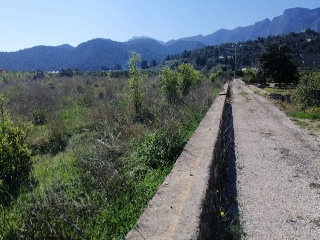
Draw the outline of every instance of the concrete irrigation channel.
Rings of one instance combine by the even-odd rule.
[[[320,138],[316,135],[311,135],[297,126],[282,112],[267,99],[255,93],[240,80],[235,78],[230,84],[226,84],[223,91],[211,107],[196,131],[187,144],[171,172],[167,177],[132,230],[127,235],[125,239],[220,239],[229,235],[223,232],[231,230],[222,228],[237,220],[240,224],[241,238],[246,239],[320,239]],[[229,95],[231,87],[231,99]]]

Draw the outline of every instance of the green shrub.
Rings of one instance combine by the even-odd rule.
[[[173,70],[171,70],[167,67],[165,67],[162,72],[160,80],[160,84],[168,102],[173,103],[177,102],[180,97],[179,90],[179,82],[178,77],[179,79],[177,72]]]
[[[180,76],[179,78],[180,82],[180,86],[183,97],[184,96],[188,95],[192,86],[199,82],[201,78],[200,73],[199,71],[195,70],[191,64],[183,63],[180,65],[179,65],[177,70]]]
[[[169,139],[167,137],[165,132],[153,132],[149,134],[148,134],[145,141],[139,146],[138,151],[138,155],[141,160],[142,158],[142,162],[146,164],[148,166],[154,169],[167,165],[169,160],[170,160],[169,155],[170,157],[170,147],[171,143]]]
[[[257,75],[256,71],[250,68],[246,69],[244,72],[243,81],[248,84],[251,84],[256,82],[256,73]]]
[[[0,91],[11,97],[8,107],[12,113],[12,119],[20,119],[38,110],[46,113],[47,124],[34,126],[27,139],[34,148],[33,175],[38,184],[28,191],[24,191],[8,206],[0,207],[0,239],[123,239],[128,231],[132,228],[154,194],[169,172],[187,140],[212,102],[212,88],[217,82],[213,84],[209,81],[193,82],[188,95],[182,96],[181,78],[177,78],[178,84],[178,93],[184,104],[167,104],[161,91],[157,91],[156,76],[149,77],[147,82],[140,82],[142,87],[138,92],[143,94],[140,121],[132,122],[132,115],[135,111],[133,98],[128,101],[128,97],[138,96],[132,95],[131,90],[127,84],[129,78],[122,74],[117,80],[112,74],[112,80],[89,75],[80,77],[75,75],[72,79],[54,76],[42,81],[10,81],[8,85],[0,81]],[[42,93],[35,101],[36,107],[29,99],[37,93],[36,89],[41,89]],[[49,87],[48,82],[53,84],[54,88]],[[86,100],[86,94],[92,95]],[[175,70],[176,75],[181,75]]]
[[[215,82],[216,81],[223,76],[223,71],[220,67],[216,72],[212,73],[211,73],[209,78],[211,82]]]
[[[35,126],[35,132],[31,134],[31,137],[29,137],[29,142],[34,154],[45,154],[50,153],[54,155],[62,151],[66,148],[70,135],[68,132],[65,124],[61,118],[57,116],[51,119],[46,126],[38,127],[38,130]]]
[[[4,83],[8,83],[9,75],[5,70],[1,75],[0,73],[0,81],[1,79]]]
[[[87,226],[88,222],[86,220],[99,213],[92,198],[82,192],[77,183],[69,184],[63,183],[65,184],[60,184],[47,189],[40,195],[36,195],[31,196],[25,210],[25,215],[23,219],[23,224],[21,224],[20,236],[23,236],[23,239],[89,239],[86,235]]]
[[[178,66],[177,70],[170,70],[167,66],[163,69],[160,80],[160,84],[166,96],[167,100],[171,103],[176,103],[181,97],[189,94],[191,87],[200,82],[201,78],[200,72],[194,69],[192,65],[184,63]]]
[[[61,117],[57,117],[51,121],[48,126],[49,132],[48,151],[53,154],[55,154],[59,152],[59,151],[63,151],[67,145],[68,137],[68,133],[66,127],[64,123],[60,118]]]
[[[309,74],[305,74],[301,77],[297,87],[292,97],[293,103],[297,105],[303,110],[305,110],[312,107],[319,107],[320,105],[320,73],[311,73]]]
[[[33,115],[33,124],[36,125],[45,125],[47,123],[47,119],[45,113],[43,111],[37,110],[38,111],[34,111],[32,115]]]
[[[29,126],[25,125],[20,127],[14,126],[13,122],[11,121],[9,112],[7,111],[6,106],[7,101],[4,97],[0,95],[0,165],[0,203],[5,203],[11,199],[11,195],[15,195],[18,191],[21,185],[29,178],[29,174],[32,168],[32,163],[31,152],[26,143],[26,137]]]

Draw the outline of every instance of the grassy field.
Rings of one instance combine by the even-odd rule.
[[[205,77],[175,104],[169,104],[159,86],[159,74],[142,75],[145,92],[142,107],[142,117],[137,121],[128,87],[128,78],[123,76],[113,77],[109,75],[87,73],[70,77],[62,77],[55,75],[46,75],[44,79],[30,80],[34,73],[14,73],[7,73],[6,78],[0,81],[0,91],[9,101],[7,107],[15,124],[30,122],[33,126],[27,137],[27,143],[32,151],[32,170],[30,178],[19,190],[19,194],[13,195],[9,192],[0,192],[7,195],[10,200],[0,205],[0,239],[122,239],[134,225],[150,199],[171,169],[186,142],[196,128],[219,91],[220,83],[214,84]]]
[[[270,93],[280,94],[284,95],[291,94],[293,93],[294,89],[290,88],[280,88],[282,89],[277,88],[265,87],[266,88],[262,88],[266,91]]]
[[[277,105],[284,111],[285,111],[288,116],[299,126],[307,128],[312,131],[319,131],[320,127],[320,107],[309,107],[305,109],[302,109],[299,105],[294,102],[288,103],[280,101],[277,101]],[[266,87],[264,90],[270,93],[274,93],[284,95],[289,95],[294,96],[296,89],[283,89]]]

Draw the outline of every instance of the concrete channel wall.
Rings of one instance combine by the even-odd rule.
[[[227,97],[230,85],[226,84],[222,93],[218,96],[195,132],[186,145],[181,155],[177,160],[172,170],[149,203],[147,207],[134,227],[127,235],[125,239],[130,240],[141,240],[145,239],[149,240],[190,239],[214,239],[213,224],[215,224],[215,216],[219,210],[216,205],[216,192],[219,188],[218,183],[219,175],[221,164],[221,147],[223,144],[222,135],[225,130]]]

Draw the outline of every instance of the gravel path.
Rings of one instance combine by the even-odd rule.
[[[232,85],[232,103],[234,122],[236,163],[237,171],[237,186],[240,217],[244,233],[244,239],[320,239],[320,139],[315,136],[309,134],[304,130],[293,124],[285,114],[263,97],[256,94],[239,80],[233,80]]]

